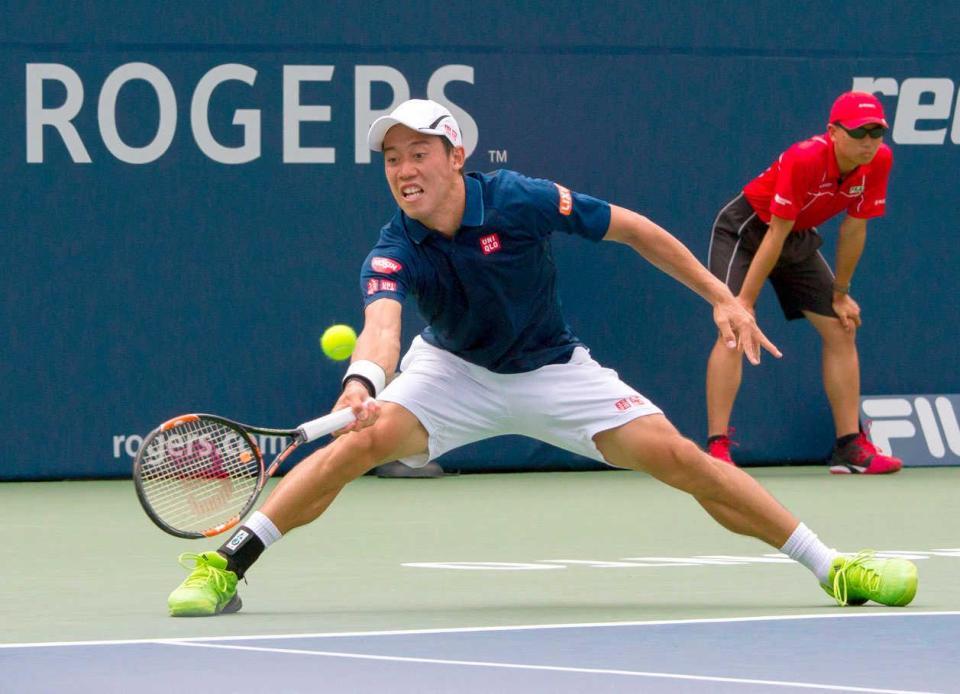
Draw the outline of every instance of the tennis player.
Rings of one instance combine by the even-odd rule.
[[[831,473],[887,474],[899,471],[902,460],[881,453],[861,431],[859,423],[860,373],[855,331],[861,324],[861,309],[851,295],[851,281],[865,245],[868,219],[884,215],[888,177],[893,160],[890,148],[882,140],[888,126],[880,101],[870,93],[848,92],[837,98],[831,109],[826,132],[793,145],[721,210],[714,223],[708,255],[709,270],[726,284],[745,308],[752,312],[763,285],[769,277],[787,320],[807,318],[822,338],[822,374],[837,436],[830,461]],[[722,334],[712,348],[707,367],[708,452],[718,458],[732,464],[729,422],[743,373],[740,355],[726,347]],[[822,241],[816,226],[841,213],[847,213],[840,225],[836,256],[836,274],[819,251]]]
[[[194,571],[168,598],[171,615],[211,615],[240,609],[237,582],[271,542],[322,515],[344,486],[382,462],[400,459],[414,467],[462,445],[497,435],[523,434],[616,467],[640,470],[692,495],[724,528],[761,539],[804,565],[841,605],[871,601],[904,606],[913,598],[917,583],[916,566],[903,559],[878,559],[867,553],[844,557],[825,545],[745,472],[715,459],[678,433],[658,407],[593,359],[562,318],[549,236],[557,232],[625,244],[708,300],[725,349],[758,364],[761,348],[781,356],[758,328],[749,310],[672,235],[641,215],[555,184],[504,170],[489,174],[463,173],[465,154],[458,124],[447,109],[432,101],[411,99],[374,123],[367,134],[370,149],[382,152],[387,183],[399,208],[362,266],[360,286],[365,300],[365,322],[335,408],[352,407],[359,419],[329,445],[312,453],[281,480],[262,507],[217,551],[182,555],[180,561]],[[400,374],[391,380],[400,357],[401,310],[410,296],[429,325],[414,341],[400,363]]]

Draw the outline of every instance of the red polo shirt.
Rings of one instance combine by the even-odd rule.
[[[744,187],[743,192],[761,220],[768,224],[772,214],[787,220],[794,220],[794,231],[813,228],[843,211],[853,217],[864,219],[882,216],[885,211],[887,184],[893,158],[891,148],[882,144],[870,164],[857,167],[840,181],[840,174],[833,145],[827,133],[793,144],[770,167]]]

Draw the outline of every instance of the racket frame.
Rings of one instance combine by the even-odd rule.
[[[341,429],[353,422],[355,418],[350,408],[344,408],[302,424],[295,429],[278,429],[250,426],[214,414],[197,413],[181,415],[166,421],[146,436],[135,458],[133,468],[133,480],[140,504],[153,523],[168,534],[187,539],[196,539],[218,535],[239,524],[255,505],[266,483],[284,461],[301,445]],[[247,502],[240,512],[221,523],[202,531],[187,531],[171,526],[160,517],[147,499],[142,483],[142,458],[150,443],[158,436],[180,425],[199,421],[203,418],[231,429],[243,436],[257,457],[259,468],[257,483]],[[288,437],[292,440],[273,460],[265,470],[262,452],[253,434]]]
[[[277,429],[250,426],[216,415],[201,413],[194,413],[175,417],[163,423],[151,432],[144,440],[135,458],[133,469],[133,478],[137,496],[143,509],[152,522],[168,534],[187,539],[196,539],[216,536],[236,526],[250,511],[256,503],[265,484],[289,455],[305,441],[299,430]],[[186,531],[170,525],[157,514],[148,500],[142,482],[142,455],[148,448],[148,444],[158,436],[180,425],[202,420],[213,421],[242,435],[258,459],[259,470],[255,487],[241,511],[219,524],[202,531]],[[253,434],[286,437],[292,438],[291,442],[274,458],[269,467],[265,469],[263,454]]]

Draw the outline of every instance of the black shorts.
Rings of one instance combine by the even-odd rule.
[[[836,318],[832,305],[834,274],[819,249],[823,241],[815,228],[790,232],[785,242],[781,255],[769,276],[785,316],[789,320],[804,318],[803,311]],[[711,272],[728,286],[735,295],[739,293],[754,255],[768,229],[742,193],[721,209],[714,223],[708,254],[708,266]]]

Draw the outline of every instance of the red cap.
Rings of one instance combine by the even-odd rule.
[[[874,123],[889,127],[885,117],[882,105],[878,99],[871,93],[851,91],[838,96],[831,109],[829,119],[830,123],[839,123],[848,128],[856,128],[866,124]]]

